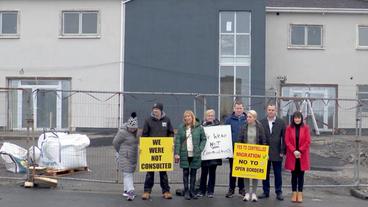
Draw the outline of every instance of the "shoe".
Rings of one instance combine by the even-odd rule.
[[[162,196],[163,196],[164,199],[172,199],[172,194],[169,192],[164,192]]]
[[[185,191],[184,195],[184,199],[187,200],[191,200],[190,194],[189,191]]]
[[[251,198],[252,202],[257,202],[258,200],[258,199],[255,193],[252,193]]]
[[[279,193],[276,195],[276,199],[280,201],[283,201],[284,199],[283,195],[281,194],[283,193]]]
[[[232,189],[228,189],[230,190],[226,193],[225,197],[228,198],[232,198],[234,194],[234,190]]]
[[[150,198],[150,193],[148,192],[144,192],[141,198],[143,199],[141,200],[149,200]]]
[[[212,193],[208,193],[207,196],[209,198],[213,198],[214,196],[214,194]]]
[[[124,197],[128,197],[128,195],[127,191],[124,191],[122,195]]]
[[[243,197],[243,201],[249,201],[250,199],[250,194],[249,193],[245,193],[245,196]]]
[[[297,202],[297,192],[292,192],[291,202],[295,202],[293,203]]]
[[[259,194],[258,198],[261,199],[269,198],[269,194],[264,193],[260,195]]]
[[[245,196],[245,189],[239,189],[239,193],[241,196]]]
[[[204,193],[199,192],[198,194],[197,192],[197,197],[200,198],[204,196],[206,194]]]
[[[136,196],[134,192],[135,191],[130,191],[126,194],[128,194],[127,199],[127,201],[133,201]]]
[[[302,203],[303,201],[303,192],[297,192],[297,201],[298,203]]]

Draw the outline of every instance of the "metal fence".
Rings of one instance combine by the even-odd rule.
[[[292,113],[297,110],[302,111],[311,130],[312,135],[311,156],[312,169],[306,178],[309,185],[325,187],[334,186],[349,186],[366,185],[367,180],[360,175],[368,170],[368,141],[365,135],[368,127],[368,118],[364,109],[365,100],[317,98],[309,96],[299,97],[251,96],[241,96],[210,94],[184,93],[122,92],[78,91],[64,91],[41,89],[33,90],[0,88],[0,142],[11,142],[27,149],[33,145],[32,138],[38,138],[44,130],[69,131],[67,132],[86,134],[91,141],[86,153],[89,171],[83,171],[61,177],[61,179],[69,179],[77,181],[108,182],[122,182],[119,170],[115,163],[114,152],[111,143],[119,125],[129,117],[131,111],[136,111],[142,128],[144,118],[150,117],[151,108],[154,102],[164,102],[164,110],[172,120],[174,127],[182,122],[182,113],[188,109],[192,109],[201,120],[205,110],[211,108],[217,110],[219,119],[222,123],[226,116],[232,112],[232,105],[235,99],[241,99],[245,104],[246,110],[253,109],[259,113],[259,118],[264,117],[267,104],[271,102],[278,106],[278,115],[288,123]],[[229,170],[227,159],[223,161],[223,165],[218,167],[217,174],[217,185],[227,186]],[[25,174],[17,174],[6,171],[4,163],[0,158],[0,178],[25,179]],[[182,183],[182,171],[176,163],[173,172],[168,172],[170,183]],[[145,173],[136,172],[135,177],[135,182],[144,183]],[[33,120],[34,133],[27,129],[27,120]],[[290,173],[284,173],[287,178]]]

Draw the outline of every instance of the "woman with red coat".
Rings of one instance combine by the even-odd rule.
[[[303,123],[303,114],[297,111],[293,114],[292,121],[286,130],[285,137],[286,151],[286,155],[285,168],[291,171],[292,177],[291,176],[292,190],[292,196],[291,201],[301,203],[303,200],[303,196],[304,172],[310,169],[310,160],[309,156],[310,146],[311,141],[309,127]]]

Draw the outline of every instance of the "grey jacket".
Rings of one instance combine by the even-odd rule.
[[[286,151],[284,139],[285,137],[285,132],[286,126],[283,120],[277,117],[273,125],[272,129],[272,133],[271,135],[267,117],[265,118],[260,121],[265,129],[266,143],[269,147],[269,161],[282,161],[283,158],[279,154],[284,154],[285,156]]]
[[[119,152],[119,165],[122,172],[131,173],[133,173],[136,169],[137,160],[138,144],[139,143],[137,135],[132,133],[127,130],[126,124],[123,124],[123,125],[115,136],[113,140],[113,145],[116,151]]]

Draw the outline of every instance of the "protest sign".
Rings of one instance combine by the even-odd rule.
[[[173,137],[140,137],[139,153],[139,172],[156,171],[173,171]]]
[[[202,151],[201,158],[203,160],[209,160],[216,159],[229,158],[233,157],[233,150],[231,132],[231,126],[229,125],[222,125],[218,126],[214,126],[204,127],[204,129],[206,136],[206,144],[204,150]]]
[[[250,178],[255,179],[266,180],[266,175],[268,160],[268,153],[269,147],[264,145],[246,144],[236,143],[234,149],[234,153],[233,168],[232,175],[235,177]]]

